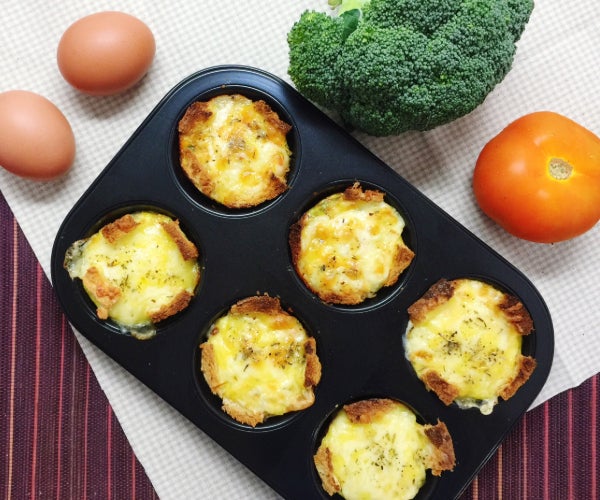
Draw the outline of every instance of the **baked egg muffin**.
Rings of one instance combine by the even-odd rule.
[[[454,402],[461,408],[478,408],[485,416],[491,413],[499,397],[507,401],[528,380],[537,365],[534,358],[522,355],[522,338],[533,330],[533,322],[527,310],[517,298],[481,281],[470,279],[458,279],[450,281],[442,279],[431,287],[422,297],[408,308],[409,322],[404,340],[405,352],[419,379],[447,405]]]
[[[200,278],[199,255],[197,248],[184,234],[177,221],[165,215],[149,211],[141,211],[125,215],[106,225],[90,237],[73,243],[67,250],[64,265],[71,278],[81,279],[85,290],[97,308],[97,315],[101,320],[112,319],[122,330],[140,338],[146,338],[155,334],[155,324],[185,309],[192,298]]]
[[[440,476],[443,471],[453,470],[455,463],[454,449],[451,437],[445,424],[439,421],[436,425],[423,425],[417,422],[415,414],[402,403],[389,399],[368,399],[344,406],[333,418],[314,457],[314,462],[324,489],[329,495],[338,494],[347,500],[360,499],[413,499],[426,481],[426,470],[430,469],[433,475]]]
[[[299,320],[282,309],[279,299],[263,295],[246,298],[233,305],[228,312],[217,320],[211,328],[206,341],[200,345],[201,353],[201,370],[208,385],[213,393],[221,398],[223,410],[235,420],[253,427],[269,418],[310,407],[314,402],[314,388],[321,378],[321,365],[317,355],[315,338],[309,336]]]
[[[181,166],[187,176],[201,193],[229,208],[244,208],[253,207],[278,196],[286,190],[291,153],[286,136],[291,129],[290,125],[280,119],[276,112],[263,100],[254,101],[242,95],[218,95],[207,101],[199,101],[191,104],[178,124],[180,160]]]
[[[289,241],[293,265],[297,273],[307,287],[326,303],[355,305],[375,296],[380,289],[394,284],[413,259],[415,253],[404,244],[402,235],[405,225],[404,219],[393,207],[384,201],[384,193],[376,190],[363,190],[358,182],[343,191],[326,197],[311,208],[290,228]]]

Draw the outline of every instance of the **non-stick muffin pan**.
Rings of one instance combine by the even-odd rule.
[[[522,273],[465,229],[283,81],[259,69],[224,65],[195,73],[170,90],[71,210],[57,233],[52,255],[52,280],[63,309],[75,328],[190,420],[287,499],[327,498],[312,460],[330,418],[341,405],[370,397],[395,398],[413,409],[422,423],[444,422],[453,438],[457,466],[436,478],[429,473],[417,498],[449,499],[458,497],[538,395],[550,371],[554,347],[552,320],[542,297]],[[434,393],[427,391],[405,358],[402,339],[408,322],[407,308],[440,278],[453,279],[463,277],[483,280],[521,299],[534,321],[534,331],[523,340],[523,353],[536,358],[538,368],[510,400],[499,402],[490,415],[443,404]],[[201,279],[188,308],[158,324],[156,335],[148,340],[135,339],[107,320],[100,320],[80,281],[71,279],[64,267],[65,254],[71,243],[91,235],[107,222],[145,208],[173,216],[200,252]],[[236,422],[221,410],[221,401],[211,393],[200,371],[200,348],[213,322],[239,300],[259,293],[279,298],[284,309],[289,310],[315,339],[323,373],[311,407],[251,427]],[[403,239],[416,255],[396,283],[356,307],[326,304],[308,290],[293,268],[288,241],[290,227],[314,204],[328,194],[343,190],[358,181],[363,188],[380,190],[406,221]],[[179,165],[177,125],[190,103],[223,94],[237,93],[267,102],[292,128],[287,137],[292,154],[287,192],[254,208],[228,209],[202,195],[183,174]]]

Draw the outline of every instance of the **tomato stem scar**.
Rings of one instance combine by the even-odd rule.
[[[564,180],[568,179],[571,175],[573,168],[571,164],[563,159],[554,157],[550,159],[548,166],[548,171],[552,178],[559,180]]]

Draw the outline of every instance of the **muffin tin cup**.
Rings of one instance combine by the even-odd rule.
[[[429,477],[418,498],[457,498],[537,396],[546,381],[552,362],[554,346],[552,321],[542,297],[526,277],[417,190],[283,81],[258,69],[239,66],[219,66],[190,75],[164,97],[67,215],[57,234],[52,253],[51,270],[53,284],[64,311],[75,328],[154,391],[287,499],[328,498],[316,477],[312,458],[315,442],[325,420],[338,407],[350,401],[376,396],[400,400],[415,410],[424,423],[445,422],[452,437],[456,456],[456,467],[437,478]],[[499,402],[491,415],[484,416],[477,409],[461,410],[455,405],[446,406],[417,379],[403,352],[403,337],[408,321],[407,308],[440,278],[477,277],[517,296],[528,309],[536,329],[524,342],[524,352],[536,358],[537,366],[531,377],[510,400]],[[140,207],[156,209],[180,219],[183,230],[200,250],[201,276],[196,294],[185,310],[157,325],[157,335],[148,340],[138,340],[97,319],[79,282],[71,280],[63,265],[65,253],[73,242],[90,235],[100,222]],[[315,391],[315,402],[310,408],[251,427],[236,423],[221,411],[200,374],[198,348],[214,319],[237,300],[263,293],[279,298],[315,337],[323,375]],[[318,198],[358,181],[365,187],[380,189],[406,219],[405,241],[417,255],[395,284],[361,305],[340,307],[323,303],[306,288],[293,269],[288,242],[289,228]],[[287,192],[253,209],[229,210],[193,191],[179,169],[177,151],[177,123],[189,104],[220,93],[240,93],[254,99],[262,98],[293,127],[288,136],[293,155]]]
[[[319,447],[329,428],[329,426],[334,418],[345,404],[352,404],[362,400],[375,399],[392,399],[402,404],[409,409],[415,414],[417,422],[422,425],[429,424],[434,424],[437,422],[428,422],[420,414],[418,410],[405,401],[394,398],[390,398],[385,395],[375,394],[363,394],[361,397],[346,401],[332,409],[325,417],[313,435],[313,444],[312,455],[316,454]],[[423,500],[433,498],[433,493],[440,478],[433,475],[430,470],[427,470],[425,482],[419,490],[413,500]],[[314,465],[312,477],[316,489],[321,491],[321,499],[327,499],[332,497],[323,490],[321,484],[321,479]]]

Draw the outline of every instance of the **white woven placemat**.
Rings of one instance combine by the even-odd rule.
[[[44,94],[62,109],[73,127],[77,142],[77,160],[69,176],[56,182],[33,183],[0,171],[0,187],[45,270],[49,273],[51,248],[59,225],[74,203],[168,90],[188,75],[211,65],[245,64],[269,71],[288,81],[286,33],[305,8],[328,9],[326,0],[292,0],[281,3],[263,0],[190,2],[180,0],[148,2],[141,0],[61,2],[0,0],[1,23],[0,38],[0,91],[21,88]],[[541,291],[549,307],[555,324],[556,354],[551,375],[536,405],[600,371],[600,309],[598,303],[600,228],[595,228],[580,238],[555,245],[538,245],[513,238],[488,220],[476,207],[470,187],[472,169],[481,147],[509,122],[526,113],[543,109],[561,112],[600,134],[600,109],[598,105],[597,62],[600,51],[600,4],[595,0],[573,0],[566,2],[539,0],[521,40],[511,72],[478,109],[466,117],[427,133],[408,133],[396,138],[373,138],[357,133],[357,138],[435,202],[523,271]],[[272,490],[114,362],[78,335],[84,350],[133,447],[162,499],[221,498],[275,498]],[[136,15],[152,28],[157,42],[156,58],[144,82],[123,95],[97,98],[81,95],[64,83],[56,64],[56,47],[64,30],[79,17],[102,10],[120,10]]]

